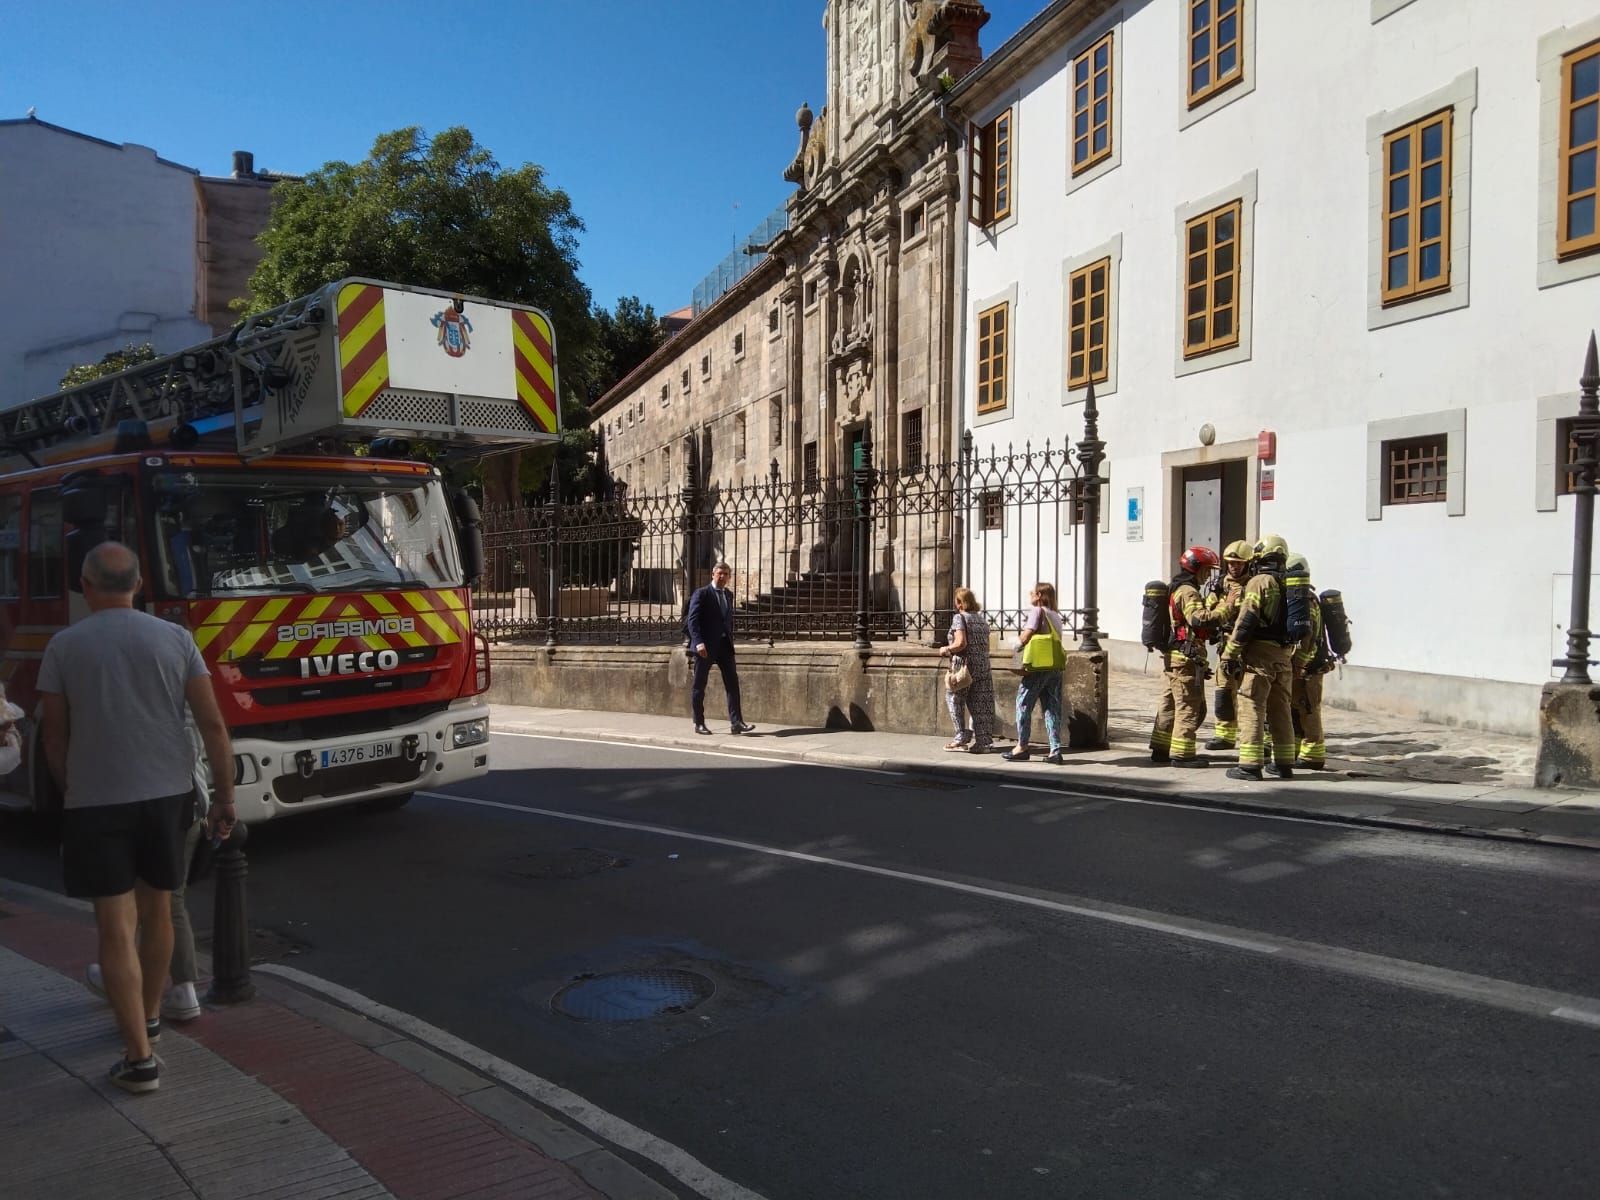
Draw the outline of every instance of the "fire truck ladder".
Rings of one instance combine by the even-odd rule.
[[[228,334],[90,382],[0,412],[0,454],[18,454],[33,464],[111,449],[125,423],[140,423],[152,443],[187,450],[206,438],[230,436],[234,447],[246,459],[292,452],[337,452],[348,443],[371,443],[380,437],[421,438],[452,455],[468,456],[556,439],[559,435],[555,335],[547,315],[528,306],[361,279],[346,279],[243,321]]]
[[[293,386],[294,370],[282,362],[284,348],[298,334],[316,328],[328,319],[320,291],[244,320],[229,333],[174,354],[162,356],[112,375],[0,411],[0,448],[33,459],[41,452],[64,451],[114,435],[123,421],[142,421],[154,433],[163,426],[175,444],[192,444],[201,435],[247,422],[272,392]]]

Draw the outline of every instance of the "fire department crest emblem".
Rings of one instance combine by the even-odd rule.
[[[456,358],[462,357],[470,350],[472,325],[469,318],[452,305],[437,313],[430,319],[437,332],[437,342],[447,355]]]

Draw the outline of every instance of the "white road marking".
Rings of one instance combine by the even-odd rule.
[[[557,1111],[601,1137],[659,1165],[679,1181],[709,1200],[764,1200],[760,1195],[714,1172],[685,1151],[596,1106],[585,1099],[410,1014],[392,1008],[351,989],[289,967],[276,964],[258,964],[253,970],[280,977],[331,999],[371,1019],[378,1020],[465,1063],[543,1105]]]
[[[663,826],[421,790],[417,795],[449,802],[686,840],[932,887],[1005,903],[1147,931],[1155,934],[1211,944],[1415,990],[1483,1004],[1536,1017],[1600,1026],[1600,999],[1539,988],[1410,961],[1075,897],[1059,900],[1017,889],[987,886]]]

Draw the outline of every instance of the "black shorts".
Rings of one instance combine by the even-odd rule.
[[[190,791],[177,795],[124,804],[64,810],[62,826],[62,855],[65,890],[71,897],[98,898],[120,895],[134,889],[136,879],[157,890],[175,891],[184,877],[182,845],[192,798]]]

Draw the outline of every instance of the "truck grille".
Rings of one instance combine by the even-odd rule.
[[[398,758],[317,770],[308,779],[296,773],[277,776],[273,784],[274,795],[282,802],[292,804],[311,798],[331,797],[357,793],[378,785],[413,783],[419,780],[427,769],[431,757],[424,755],[413,761]]]

